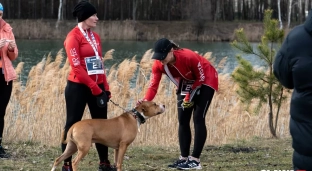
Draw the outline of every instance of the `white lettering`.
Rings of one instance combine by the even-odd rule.
[[[190,91],[192,87],[192,85],[188,84],[185,89],[186,91]]]
[[[77,58],[72,58],[73,64],[75,66],[76,66],[80,65],[80,60]]]
[[[200,76],[200,80],[199,81],[201,82],[205,80],[204,70],[203,69],[199,61],[197,68],[198,67],[199,72]]]
[[[77,56],[77,53],[75,48],[71,48],[73,49],[70,49],[70,55],[73,56]]]

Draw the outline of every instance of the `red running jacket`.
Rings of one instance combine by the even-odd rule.
[[[163,73],[169,77],[171,81],[175,83],[178,88],[179,82],[184,80],[189,81],[194,81],[191,89],[199,88],[203,84],[209,86],[217,91],[218,89],[218,74],[215,68],[211,64],[208,60],[196,53],[191,50],[183,48],[183,49],[174,50],[173,53],[176,58],[176,62],[172,65],[168,64],[167,66],[162,64],[160,60],[155,60],[152,67],[152,71],[150,79],[150,84],[144,98],[149,101],[153,100],[157,92],[161,78]]]
[[[66,52],[71,68],[68,78],[68,80],[73,82],[80,83],[87,85],[91,90],[93,95],[99,95],[102,91],[98,84],[104,84],[105,91],[109,91],[109,85],[108,85],[105,72],[102,74],[88,75],[84,58],[96,55],[92,47],[83,35],[77,26],[69,32],[64,42],[64,45]],[[99,55],[102,59],[102,53],[100,37],[97,33],[93,32],[95,38],[97,43],[97,47]],[[88,30],[88,35],[91,40],[90,30]]]

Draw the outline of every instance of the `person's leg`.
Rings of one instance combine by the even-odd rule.
[[[6,111],[7,106],[10,98],[11,97],[12,87],[12,81],[11,81],[7,83],[4,78],[4,75],[2,74],[1,67],[0,70],[0,158],[4,157],[8,157],[1,145],[2,144],[2,140],[4,127],[4,119]]]
[[[187,161],[189,153],[190,153],[190,148],[192,136],[191,135],[190,122],[193,109],[194,108],[187,108],[183,109],[181,106],[182,103],[185,96],[181,95],[178,91],[177,95],[177,99],[178,117],[179,124],[178,129],[178,135],[180,150],[180,155],[179,159],[168,165],[169,168],[175,168]]]
[[[64,129],[64,139],[66,139],[67,133],[71,126],[75,123],[81,120],[85,109],[87,99],[86,94],[87,89],[89,88],[84,85],[68,81],[65,90],[66,113],[66,123]],[[64,160],[64,164],[68,165],[71,161],[72,157],[70,157]],[[63,153],[64,152],[66,148],[66,144],[61,144],[62,148]]]
[[[199,158],[206,140],[207,134],[205,119],[206,113],[208,109],[214,93],[214,90],[208,86],[202,85],[200,89],[200,94],[195,96],[194,103],[194,110],[193,119],[195,132],[194,141],[194,148],[191,156],[188,157],[188,161],[178,166],[178,168],[183,170],[194,169],[199,169],[203,168],[201,167]]]
[[[208,86],[204,85],[202,85],[200,89],[200,94],[196,96],[195,103],[195,107],[193,117],[195,133],[194,140],[194,149],[192,153],[192,157],[199,158],[200,156],[206,140],[207,134],[207,132],[205,120],[206,113],[208,109],[214,94],[214,89]]]
[[[178,118],[179,124],[178,133],[179,141],[181,156],[184,157],[188,157],[190,152],[190,148],[192,137],[191,133],[190,122],[192,114],[193,108],[187,108],[183,109],[181,106],[182,103],[185,96],[178,94],[177,98],[178,104],[177,102],[178,112]]]
[[[103,108],[101,108],[97,106],[96,98],[93,94],[92,96],[91,90],[88,94],[89,94],[87,104],[88,102],[88,105],[92,119],[107,119],[107,106]],[[108,159],[108,147],[104,145],[97,143],[95,143],[96,148],[99,156],[100,162],[100,164],[103,164],[108,166],[109,167],[110,167],[110,163]],[[104,90],[104,88],[102,84],[98,86],[103,90]]]
[[[12,88],[12,81],[11,81],[7,83],[4,78],[4,75],[0,72],[0,106],[0,146],[2,142],[3,131],[4,127],[4,115],[5,117],[6,110],[9,100],[11,96]]]

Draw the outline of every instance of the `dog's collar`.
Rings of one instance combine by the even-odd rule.
[[[135,116],[138,120],[140,124],[144,124],[146,120],[144,116],[139,112],[135,109],[132,109],[132,113],[133,112]]]

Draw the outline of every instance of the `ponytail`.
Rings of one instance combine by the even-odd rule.
[[[175,50],[179,50],[183,48],[180,48],[178,44],[177,44],[171,40],[170,41],[172,45],[172,48]]]

